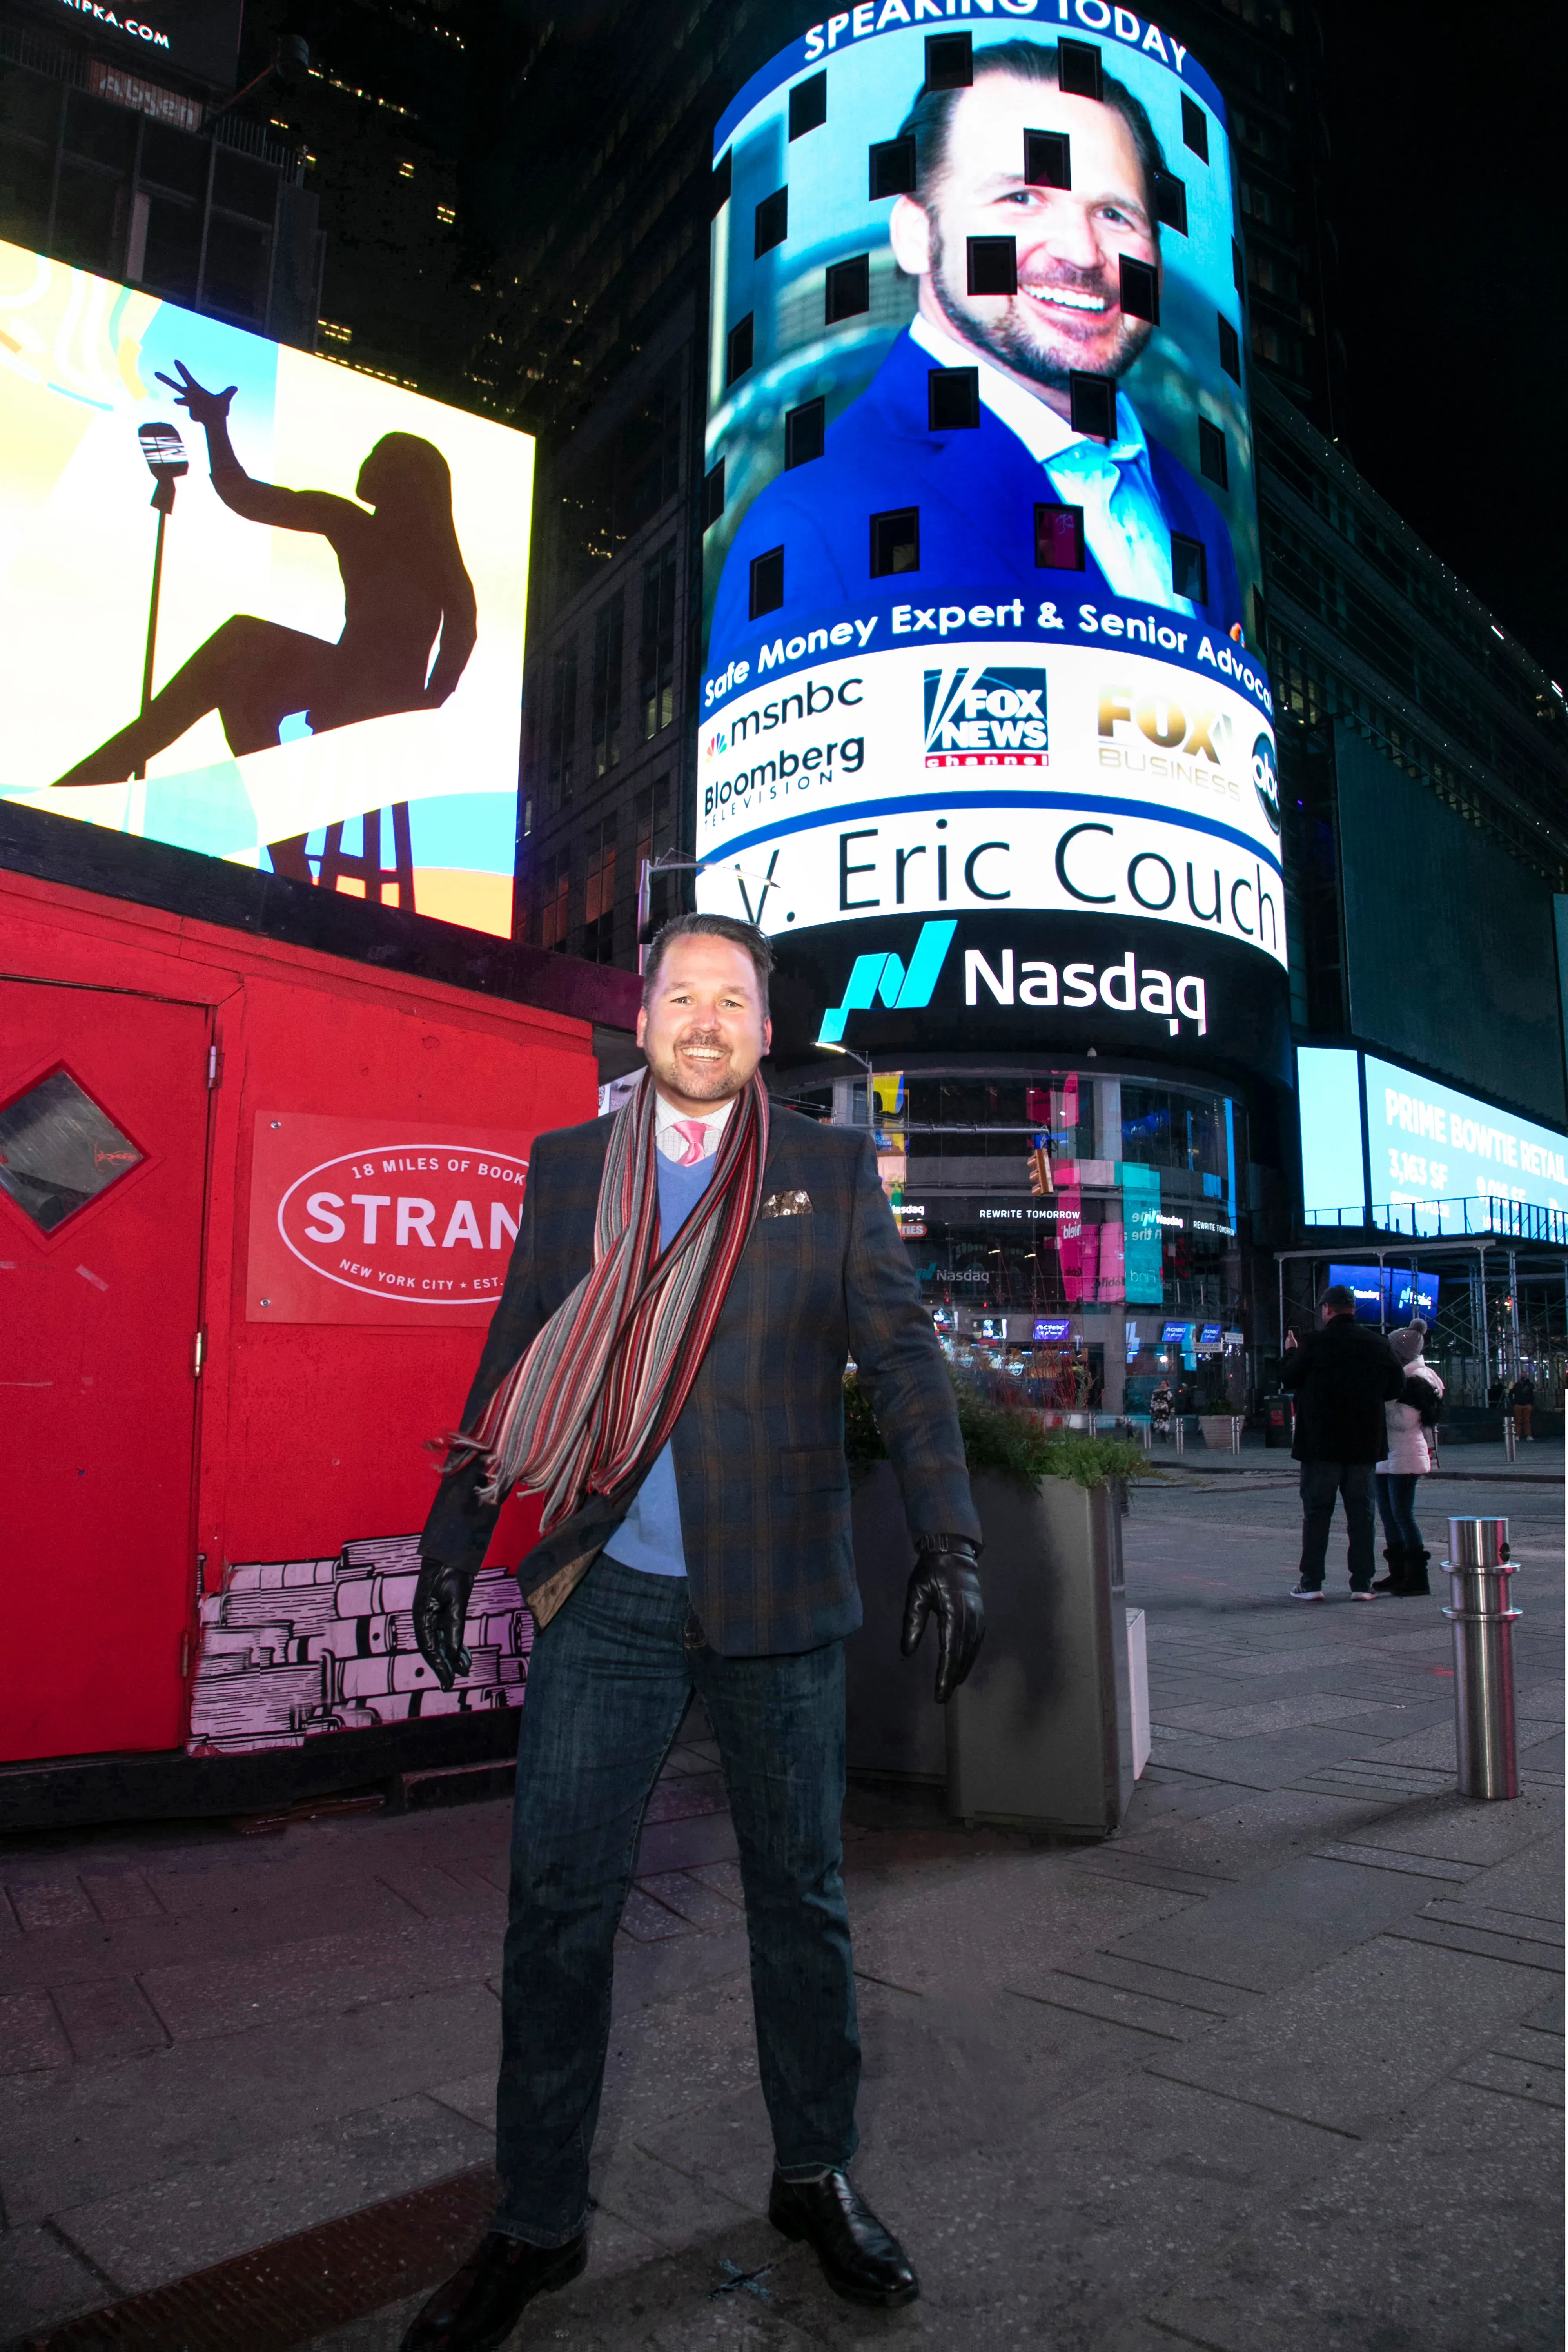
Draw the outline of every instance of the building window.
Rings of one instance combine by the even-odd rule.
[[[1166,172],[1158,171],[1154,179],[1154,211],[1160,223],[1184,236],[1187,235],[1187,212],[1185,185],[1179,178]]]
[[[925,43],[925,88],[930,90],[968,88],[973,84],[973,45],[971,33],[963,32],[927,36]]]
[[[1202,542],[1173,530],[1171,535],[1172,580],[1174,593],[1199,606],[1206,605],[1208,600],[1206,551]]]
[[[577,648],[574,641],[556,650],[552,667],[546,739],[546,805],[553,810],[571,799],[574,791],[577,694]]]
[[[1096,45],[1064,39],[1058,42],[1058,85],[1061,94],[1089,98],[1097,102],[1103,102],[1100,51]]]
[[[1124,253],[1120,256],[1120,303],[1124,315],[1157,324],[1159,320],[1159,297],[1157,274],[1150,265]]]
[[[608,961],[613,958],[616,865],[616,823],[612,817],[589,829],[585,840],[586,853],[583,953],[589,961]]]
[[[824,123],[826,118],[826,74],[824,70],[792,87],[789,98],[788,138],[791,142]]]
[[[1069,374],[1070,422],[1074,432],[1108,442],[1114,440],[1116,430],[1116,390],[1111,379],[1072,370]]]
[[[819,397],[786,412],[784,420],[785,469],[791,469],[821,457],[825,447],[825,399]]]
[[[934,368],[928,371],[928,429],[933,433],[978,428],[981,422],[978,372],[976,367]]]
[[[917,148],[913,135],[871,144],[868,150],[869,199],[874,202],[916,193],[918,184]]]
[[[620,762],[621,745],[622,683],[625,625],[625,592],[617,591],[595,615],[590,702],[592,773],[598,779]]]
[[[784,550],[781,545],[752,559],[750,569],[749,618],[755,620],[781,608],[784,603]]]
[[[867,312],[869,308],[869,255],[860,255],[829,267],[825,273],[825,324],[831,325]]]
[[[1242,380],[1238,334],[1232,323],[1222,315],[1217,319],[1219,358],[1222,368],[1238,385]]]
[[[1206,419],[1200,417],[1198,425],[1200,467],[1204,476],[1222,489],[1228,488],[1228,469],[1226,438],[1225,433]]]
[[[1085,569],[1084,517],[1081,508],[1052,502],[1038,502],[1035,509],[1036,561],[1037,568],[1079,572]]]
[[[1206,163],[1209,155],[1207,118],[1202,107],[1184,93],[1182,100],[1183,134],[1184,144],[1195,155]]]
[[[546,950],[564,950],[568,926],[570,884],[570,850],[563,849],[542,864],[540,887],[538,943]]]
[[[747,313],[729,331],[726,348],[726,388],[752,366],[754,349],[754,313]]]
[[[668,853],[674,846],[669,778],[659,777],[636,793],[633,804],[635,836],[633,872],[640,900],[644,866]],[[668,918],[671,877],[650,877],[648,898],[648,937]],[[647,939],[639,937],[638,945],[647,944]]]
[[[677,552],[673,541],[643,565],[643,600],[638,690],[645,740],[653,737],[674,720]]]
[[[914,508],[875,514],[870,519],[870,545],[869,568],[872,578],[919,571],[919,510]]]
[[[1016,294],[1016,239],[1012,236],[968,237],[967,242],[967,290],[971,296],[1011,296]]]
[[[787,236],[788,218],[788,186],[776,190],[756,205],[754,219],[754,257],[761,257],[784,242]]]
[[[1070,141],[1067,133],[1026,129],[1024,176],[1026,184],[1068,190],[1071,187]]]

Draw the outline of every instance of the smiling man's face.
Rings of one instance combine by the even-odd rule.
[[[648,1002],[638,1013],[637,1036],[660,1095],[683,1116],[702,1116],[742,1092],[771,1043],[771,1024],[765,1016],[760,979],[750,954],[731,940],[700,933],[681,936],[668,946],[658,963]]]
[[[920,278],[920,310],[1067,415],[1068,375],[1074,371],[1119,377],[1132,364],[1152,331],[1148,322],[1125,316],[1120,306],[1120,257],[1124,254],[1159,268],[1159,251],[1139,151],[1123,115],[1108,105],[1007,74],[982,75],[953,106],[942,171],[923,201],[899,198],[889,226],[899,267]],[[984,298],[967,293],[966,239],[1009,235],[1016,239],[1018,293]],[[1053,130],[1069,136],[1072,188],[1031,187],[1022,177],[1026,130]]]

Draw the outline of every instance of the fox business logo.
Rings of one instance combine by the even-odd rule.
[[[1136,698],[1129,688],[1111,686],[1100,690],[1098,709],[1098,733],[1103,747],[1118,744],[1108,763],[1142,766],[1146,755],[1135,752],[1135,736],[1125,750],[1120,730],[1136,730],[1156,752],[1170,756],[1147,761],[1154,773],[1176,772],[1173,761],[1203,760],[1215,769],[1224,765],[1230,740],[1231,722],[1226,714],[1212,709],[1185,709],[1167,694],[1158,693]],[[1102,748],[1102,765],[1107,763],[1107,751]]]
[[[1042,667],[1005,668],[961,664],[924,673],[925,767],[1041,767],[1049,764],[1046,670]]]

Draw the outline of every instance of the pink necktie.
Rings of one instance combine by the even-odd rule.
[[[706,1129],[704,1121],[697,1118],[672,1121],[673,1129],[684,1139],[685,1148],[678,1163],[682,1166],[693,1166],[700,1162],[705,1156],[704,1147]]]

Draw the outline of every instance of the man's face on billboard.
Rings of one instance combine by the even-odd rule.
[[[1005,74],[982,75],[953,106],[943,169],[923,202],[900,197],[890,222],[894,254],[901,268],[921,278],[921,310],[1066,412],[1068,375],[1073,371],[1119,377],[1132,364],[1152,331],[1148,322],[1124,316],[1120,305],[1120,257],[1123,253],[1158,268],[1158,249],[1139,152],[1124,117],[1108,105]],[[1011,235],[1016,241],[1018,292],[1011,297],[972,297],[967,290],[967,238]],[[1026,130],[1065,131],[1070,141],[1072,188],[1032,187],[1022,177]]]

